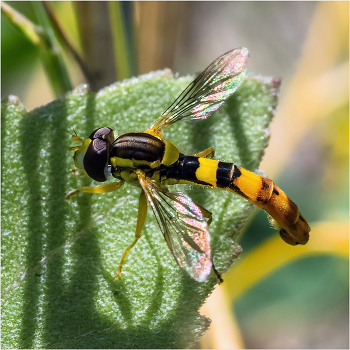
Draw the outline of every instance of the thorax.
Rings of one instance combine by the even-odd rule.
[[[165,168],[169,167],[178,161],[179,157],[179,151],[173,143],[164,140],[147,133],[128,133],[120,136],[113,142],[110,148],[110,162],[114,169],[113,176],[134,185],[138,185],[136,170],[140,169],[145,172],[147,176],[158,182],[160,181],[160,175]]]
[[[156,169],[162,165],[169,166],[176,162],[179,157],[179,152],[175,146],[170,142],[146,133],[127,133],[118,137],[112,144],[110,150],[110,159],[111,163],[114,168],[148,169]]]

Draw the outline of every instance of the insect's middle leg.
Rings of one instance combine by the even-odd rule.
[[[115,278],[121,278],[122,267],[125,259],[130,250],[133,248],[141,236],[141,231],[144,225],[147,213],[147,199],[145,194],[143,190],[141,190],[139,201],[138,216],[136,230],[135,235],[135,239],[132,244],[129,245],[124,252],[124,253],[120,262],[118,272]]]
[[[213,147],[210,147],[206,149],[195,154],[194,155],[194,156],[199,157],[206,158],[210,158],[210,159],[214,158],[214,154],[215,152]]]

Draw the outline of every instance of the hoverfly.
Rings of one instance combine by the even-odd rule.
[[[270,180],[230,163],[213,160],[214,151],[212,147],[190,156],[183,155],[172,142],[165,140],[162,130],[180,120],[205,119],[220,107],[228,97],[232,95],[244,79],[246,74],[244,67],[249,54],[247,48],[238,48],[225,53],[213,62],[184,90],[167,110],[145,132],[134,132],[123,134],[115,138],[113,130],[108,127],[97,128],[85,141],[74,134],[72,140],[80,142],[80,146],[69,147],[75,151],[74,158],[76,167],[83,169],[93,179],[100,182],[106,181],[111,175],[120,181],[93,187],[83,187],[67,194],[67,198],[79,192],[103,193],[117,190],[126,182],[141,188],[139,202],[137,223],[134,241],[127,247],[122,257],[116,277],[120,278],[125,258],[141,236],[141,231],[145,221],[148,203],[150,204],[166,242],[178,265],[197,281],[205,281],[212,269],[221,283],[222,280],[212,261],[208,227],[213,217],[209,211],[192,201],[186,194],[179,192],[170,192],[166,186],[177,184],[193,184],[231,191],[250,201],[270,214],[279,227],[279,234],[286,243],[293,245],[306,244],[309,238],[310,227],[293,202]]]

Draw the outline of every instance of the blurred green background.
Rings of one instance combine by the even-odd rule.
[[[348,250],[349,176],[348,152],[349,148],[349,66],[349,2],[134,2],[120,3],[129,63],[128,69],[119,70],[113,47],[108,2],[49,2],[65,33],[94,75],[96,90],[119,79],[167,67],[182,75],[197,73],[219,55],[233,48],[243,46],[248,48],[251,56],[247,66],[249,72],[282,78],[279,109],[271,127],[270,144],[260,168],[286,192],[298,206],[311,225],[310,252],[272,272],[236,298],[233,289],[240,288],[241,280],[230,281],[217,289],[201,311],[213,320],[212,326],[198,346],[205,348],[349,348],[349,273]],[[28,111],[56,99],[44,72],[38,49],[1,17],[1,96],[17,95]],[[264,213],[259,210],[238,242],[243,246],[242,262],[247,254],[255,252],[276,233],[269,224]],[[76,63],[65,50],[63,55],[74,87],[86,82]],[[35,23],[36,17],[30,2],[6,2]],[[312,241],[331,247],[318,253],[312,250]],[[235,274],[233,270],[224,276],[225,281]],[[250,270],[240,274],[249,276]]]

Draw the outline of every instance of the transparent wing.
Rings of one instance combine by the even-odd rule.
[[[240,85],[244,79],[247,71],[243,69],[249,55],[247,48],[239,48],[230,51],[222,55],[209,65],[178,97],[173,103],[149,129],[155,132],[159,132],[166,127],[182,119],[205,119],[222,105],[228,97],[232,95]]]
[[[162,190],[155,181],[145,177],[139,179],[142,187],[150,203],[155,216],[169,248],[173,255],[178,265],[190,275],[195,281],[204,281],[210,273],[212,267],[210,243],[210,239],[207,222],[198,206],[185,194],[178,192],[169,192]]]

